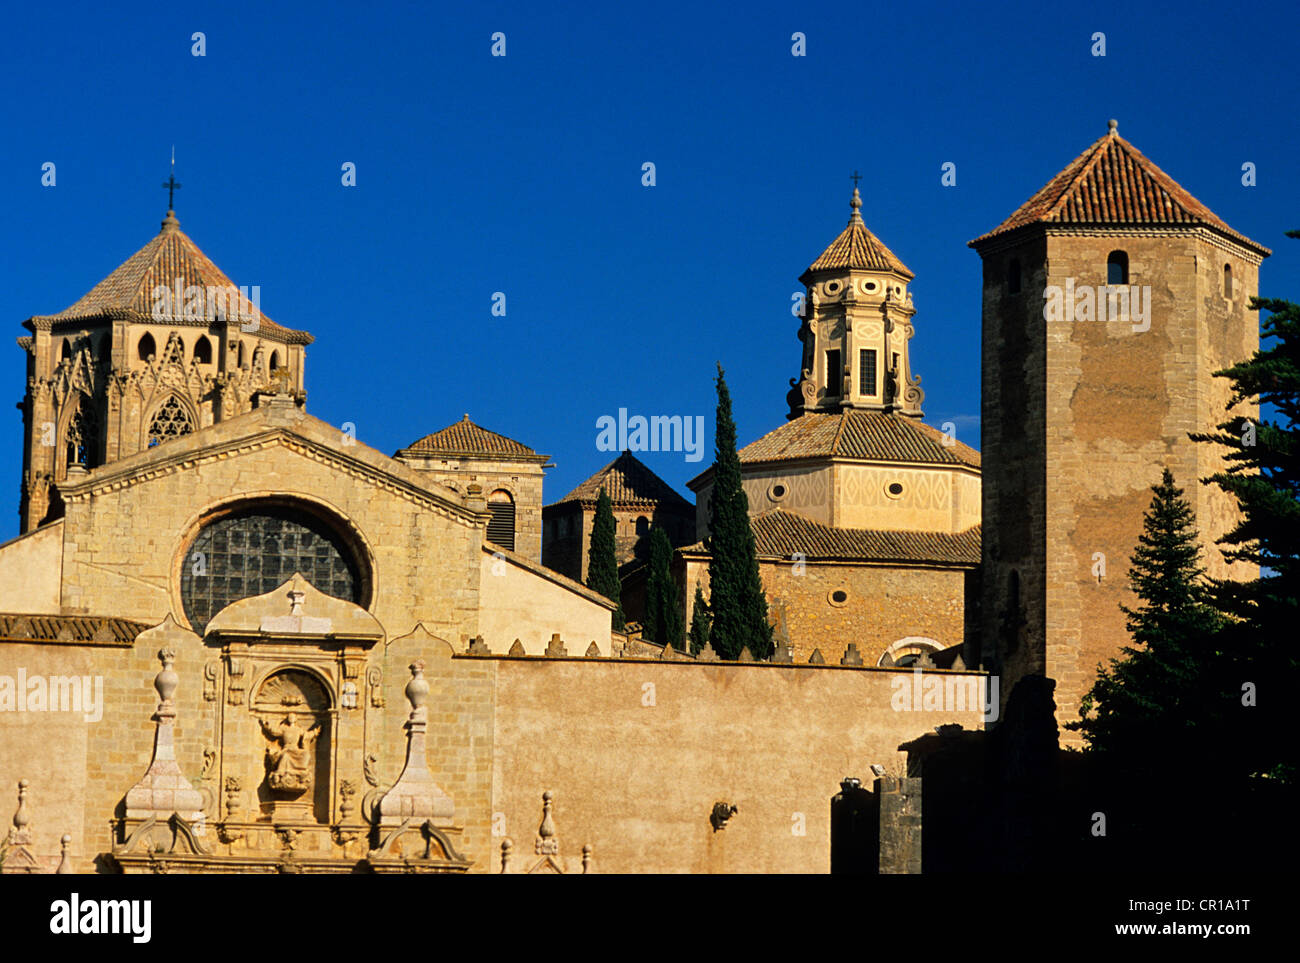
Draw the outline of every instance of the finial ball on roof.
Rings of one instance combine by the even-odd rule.
[[[1117,134],[1118,128],[1118,121],[1115,119],[1110,119],[1108,122],[1108,127],[1109,133],[1113,134]]]

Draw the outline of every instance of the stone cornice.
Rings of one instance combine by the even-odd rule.
[[[830,457],[822,456],[812,456],[756,461],[745,461],[741,463],[742,485],[746,478],[746,474],[754,469],[809,468],[832,468],[839,465],[859,467],[873,467],[907,470],[930,470],[957,471],[979,479],[982,475],[980,468],[960,463],[927,462],[874,459],[860,459],[839,455]],[[697,494],[706,485],[712,481],[714,470],[712,466],[685,483],[688,488]]]
[[[1032,223],[979,243],[969,242],[982,258],[1021,246],[1026,240],[1056,236],[1091,237],[1178,237],[1195,236],[1229,253],[1257,266],[1273,252],[1263,247],[1253,248],[1211,227],[1199,224],[1177,225],[1079,225]]]
[[[957,571],[973,571],[979,569],[981,563],[972,561],[920,559],[867,558],[849,555],[816,555],[804,553],[803,562],[809,565],[818,566],[905,569],[927,569]],[[691,547],[675,549],[675,554],[684,561],[707,562],[711,556],[709,552]],[[770,555],[759,553],[755,556],[760,563],[789,565],[792,557],[784,555]],[[953,535],[961,533],[938,533],[921,533],[922,534]]]
[[[451,460],[470,461],[500,465],[518,464],[524,466],[538,466],[545,467],[551,456],[546,454],[524,455],[517,454],[505,455],[494,455],[490,453],[433,450],[412,448],[401,448],[393,454],[393,458],[413,467],[416,460]]]
[[[182,315],[159,320],[150,315],[126,308],[112,308],[77,316],[69,317],[47,316],[33,316],[20,323],[30,331],[61,332],[67,330],[77,330],[89,324],[123,321],[128,323],[161,327],[210,329],[215,324],[221,325],[219,319],[214,321],[204,317],[186,317]],[[311,345],[315,338],[307,332],[283,327],[270,321],[253,331],[243,332],[251,336],[278,343]],[[229,332],[241,330],[237,319],[224,322]]]
[[[221,460],[280,445],[311,460],[325,464],[343,474],[366,480],[376,487],[394,494],[444,517],[476,526],[488,515],[477,513],[392,474],[383,472],[361,460],[299,435],[284,427],[272,426],[253,434],[208,445],[198,451],[184,448],[171,454],[161,446],[148,453],[157,460],[144,464],[130,465],[129,459],[98,468],[83,480],[72,484],[65,482],[59,486],[60,495],[69,504]]]

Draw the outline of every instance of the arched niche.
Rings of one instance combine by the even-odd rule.
[[[284,665],[267,672],[256,686],[249,706],[255,746],[262,747],[257,762],[257,798],[262,812],[274,818],[303,819],[323,823],[329,820],[334,710],[335,701],[328,685],[316,672],[299,665]]]

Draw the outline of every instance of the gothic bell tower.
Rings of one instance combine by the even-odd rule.
[[[812,412],[834,412],[853,408],[895,413],[920,418],[924,394],[910,368],[909,341],[913,333],[912,318],[915,312],[908,286],[915,275],[867,228],[859,212],[863,202],[855,185],[851,200],[851,216],[844,230],[798,279],[806,288],[799,337],[803,345],[800,376],[789,383],[790,420]]]
[[[305,351],[313,336],[276,324],[260,312],[260,287],[237,287],[181,230],[174,212],[169,209],[156,236],[73,305],[57,314],[31,317],[22,323],[31,334],[17,339],[26,356],[26,395],[19,405],[24,417],[24,454],[19,527],[22,533],[62,516],[59,483],[141,450],[154,447],[257,407],[260,397],[280,390],[302,404]]]

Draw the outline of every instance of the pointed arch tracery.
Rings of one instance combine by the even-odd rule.
[[[150,448],[167,441],[193,433],[195,429],[194,419],[189,410],[173,393],[155,408],[149,423],[146,444]]]

